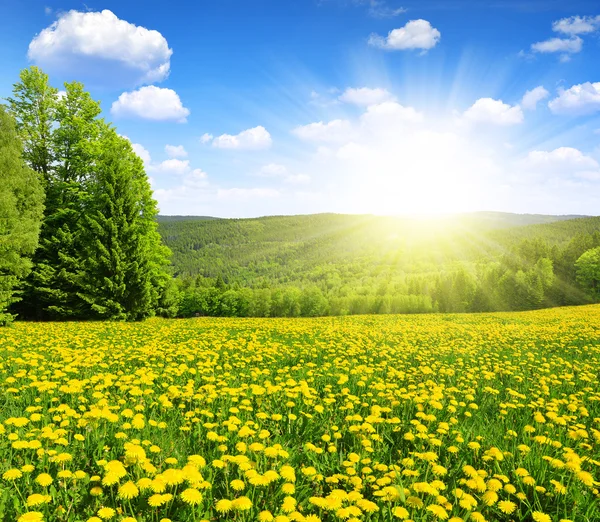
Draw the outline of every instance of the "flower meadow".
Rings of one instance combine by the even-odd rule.
[[[141,323],[19,323],[1,331],[0,521],[158,522],[245,521],[487,521],[584,522],[600,521],[600,307],[589,306],[521,313],[470,315],[382,316],[310,319],[229,319],[151,320]]]

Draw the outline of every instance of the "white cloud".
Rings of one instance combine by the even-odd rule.
[[[325,123],[321,121],[302,126],[298,126],[290,131],[297,137],[305,141],[336,142],[343,141],[352,136],[352,124],[347,120],[338,119]]]
[[[269,178],[279,179],[286,183],[293,184],[304,184],[309,183],[311,179],[310,176],[303,174],[292,174],[284,165],[273,163],[262,166],[257,176]]]
[[[165,147],[165,151],[170,158],[176,158],[187,157],[188,154],[183,145],[173,146],[175,145],[168,145],[168,143]]]
[[[362,105],[367,106],[393,100],[394,96],[388,91],[382,88],[371,88],[364,87],[360,88],[347,88],[342,95],[341,94],[338,99],[343,102],[356,105]]]
[[[147,167],[151,162],[151,157],[149,151],[140,144],[136,143],[132,143],[131,145],[134,151],[142,160]]]
[[[287,168],[283,165],[274,163],[270,163],[261,167],[259,175],[266,177],[278,177],[283,176],[287,174]]]
[[[312,123],[294,128],[291,132],[303,141],[327,143],[337,143],[350,142],[365,133],[376,135],[380,133],[392,133],[399,127],[416,124],[423,121],[423,114],[417,111],[412,107],[406,107],[394,101],[385,101],[385,102],[369,105],[355,124],[348,120],[337,119],[325,123],[321,121]]]
[[[419,123],[423,121],[424,115],[411,107],[406,107],[396,102],[389,101],[367,107],[366,112],[361,115],[360,122],[363,127],[375,132],[382,129],[388,133],[393,127]]]
[[[184,186],[195,188],[199,188],[208,186],[208,176],[203,170],[198,168],[199,169],[193,169],[184,179]]]
[[[151,156],[149,152],[145,147],[138,143],[132,143],[129,137],[125,135],[119,135],[123,138],[129,141],[134,152],[137,155],[141,158],[145,166],[148,167],[151,162]]]
[[[574,85],[568,89],[559,91],[559,95],[548,103],[548,105],[552,112],[558,114],[570,114],[574,115],[589,114],[600,110],[600,82],[592,83],[587,81],[586,83]]]
[[[441,33],[426,20],[420,19],[407,22],[403,27],[389,31],[387,38],[376,34],[371,35],[368,41],[370,45],[387,50],[406,50],[415,49],[428,50],[434,47],[439,41],[441,37]]]
[[[183,160],[172,158],[151,166],[150,165],[149,170],[157,173],[175,175],[184,175],[192,171],[189,160]]]
[[[201,136],[200,141],[203,144],[205,144],[211,141],[212,141],[213,137],[214,137],[213,135],[209,133],[206,133]]]
[[[490,98],[480,98],[468,109],[464,113],[463,117],[465,121],[473,123],[487,123],[497,125],[505,126],[518,124],[523,122],[524,118],[523,112],[518,105],[512,106],[501,101]]]
[[[586,155],[576,148],[566,147],[561,147],[550,151],[543,151],[535,150],[530,152],[524,161],[525,166],[548,175],[559,176],[573,176],[584,179],[592,180],[600,178],[600,164],[593,158]]]
[[[132,117],[157,121],[175,121],[181,123],[186,122],[190,111],[184,107],[178,95],[174,90],[152,86],[146,86],[134,91],[122,93],[117,100],[112,105],[111,110],[111,114],[116,117]]]
[[[407,9],[402,7],[394,8],[387,5],[384,1],[380,0],[368,0],[369,6],[368,14],[375,18],[389,18],[394,17],[407,12]]]
[[[120,19],[108,9],[98,12],[81,12],[72,10],[59,15],[57,20],[34,37],[29,46],[28,58],[50,72],[77,73],[79,78],[94,78],[101,81],[110,81],[120,76],[125,83],[151,83],[164,80],[169,75],[171,51],[166,40],[160,32],[136,25]]]
[[[259,198],[275,198],[281,195],[280,191],[270,188],[230,188],[228,189],[218,189],[216,194],[218,198],[222,199],[245,200]]]
[[[568,18],[564,18],[554,22],[552,27],[555,32],[572,35],[592,33],[599,29],[600,29],[600,15],[596,16],[573,16]]]
[[[265,149],[270,147],[272,143],[272,139],[270,133],[262,126],[258,126],[253,128],[245,130],[236,135],[224,134],[214,138],[212,141],[212,146],[217,148],[228,149],[239,149],[252,150]]]
[[[542,86],[539,86],[527,91],[524,95],[521,101],[521,105],[523,109],[530,110],[535,110],[538,102],[548,97],[550,93]]]
[[[556,53],[558,52],[568,54],[578,53],[582,50],[583,40],[577,36],[572,36],[574,37],[564,39],[560,38],[553,38],[535,43],[531,45],[532,51],[540,53]]]

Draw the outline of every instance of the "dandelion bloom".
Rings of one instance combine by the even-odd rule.
[[[165,504],[171,500],[172,499],[172,495],[168,494],[155,494],[148,498],[148,504],[152,507],[158,507]]]
[[[41,473],[43,474],[38,475],[35,480],[38,484],[44,487],[46,487],[53,483],[53,479],[49,474],[45,473]]]
[[[52,498],[48,495],[44,495],[40,494],[35,493],[37,494],[32,494],[27,497],[27,506],[31,507],[50,502]]]
[[[395,507],[392,511],[393,516],[402,520],[404,520],[408,519],[409,515],[409,513],[404,507],[398,506],[399,507]]]
[[[245,484],[242,480],[236,479],[234,480],[232,480],[230,484],[233,489],[237,491],[241,491],[245,489]]]
[[[441,520],[444,520],[448,519],[448,514],[447,512],[443,507],[436,504],[434,504],[427,507],[427,511],[429,511],[437,518]]]
[[[515,511],[516,507],[517,507],[515,503],[514,503],[510,501],[504,500],[499,502],[498,502],[497,506],[500,510],[501,511],[506,514],[511,514]]]
[[[18,469],[13,468],[6,471],[1,477],[5,480],[15,480],[22,477],[22,472]]]
[[[259,521],[260,522],[272,522],[274,519],[274,517],[270,511],[266,510],[260,512],[258,517]]]
[[[217,502],[215,507],[217,511],[221,513],[225,513],[229,512],[232,508],[232,503],[230,500],[226,499],[222,499]]]
[[[203,497],[201,492],[196,489],[192,488],[188,488],[182,492],[180,496],[183,501],[187,504],[192,505],[196,505],[202,502]]]
[[[137,497],[139,494],[139,489],[132,481],[128,481],[128,482],[119,487],[118,494],[120,498],[128,500]]]
[[[532,517],[535,522],[552,522],[551,516],[544,513],[542,512],[536,511],[532,513]]]
[[[113,509],[108,507],[105,507],[98,510],[97,514],[100,518],[104,520],[108,520],[114,517],[116,513],[117,512]]]
[[[253,505],[251,499],[245,496],[241,496],[231,502],[232,508],[239,511],[245,511],[251,509]]]
[[[33,511],[25,513],[18,518],[17,522],[43,522],[44,518],[42,512]]]

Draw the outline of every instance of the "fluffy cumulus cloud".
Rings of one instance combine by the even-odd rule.
[[[149,151],[144,147],[140,144],[136,143],[132,143],[131,145],[135,153],[141,158],[145,165],[149,165],[151,162],[151,157]]]
[[[188,157],[187,156],[188,154],[183,145],[173,146],[175,145],[168,145],[168,143],[165,147],[165,151],[169,157],[174,158]]]
[[[407,124],[415,124],[423,121],[423,114],[412,107],[404,106],[397,102],[389,101],[369,106],[360,118],[360,123],[362,127],[374,132],[382,128],[389,130],[397,126],[404,126]]]
[[[189,160],[183,160],[175,158],[171,158],[160,163],[151,165],[149,168],[150,171],[163,174],[174,175],[181,176],[190,173],[192,170]]]
[[[352,136],[353,130],[350,121],[341,119],[337,119],[325,123],[321,121],[308,124],[296,127],[292,130],[293,134],[302,140],[306,141],[321,142],[338,142],[346,140]]]
[[[230,188],[226,189],[218,189],[216,194],[219,199],[229,199],[238,201],[242,201],[250,199],[263,198],[275,198],[280,196],[281,192],[275,189],[269,188]]]
[[[530,49],[534,53],[560,53],[560,59],[564,62],[569,61],[572,54],[579,53],[583,47],[583,39],[578,35],[587,35],[595,32],[600,29],[600,15],[596,16],[573,16],[555,21],[552,26],[553,31],[559,33],[564,36],[551,38],[532,44]]]
[[[212,146],[216,148],[224,149],[255,150],[266,149],[270,147],[272,143],[272,139],[270,133],[262,126],[258,126],[253,128],[245,130],[236,135],[223,134],[212,139]]]
[[[363,87],[361,88],[348,88],[338,97],[339,101],[350,104],[367,106],[393,100],[394,96],[388,91],[382,88],[371,88]]]
[[[576,115],[589,114],[600,111],[600,82],[592,83],[587,81],[586,83],[574,85],[570,88],[561,90],[556,98],[550,101],[548,105],[552,112],[559,114],[567,114]]]
[[[184,107],[178,95],[173,89],[161,88],[154,86],[145,86],[137,90],[123,93],[119,96],[118,100],[113,103],[111,109],[111,114],[117,118],[137,118],[158,121],[172,121],[183,123],[187,121],[187,116],[191,113],[188,109]]]
[[[533,89],[526,91],[521,101],[521,108],[528,110],[535,110],[539,102],[547,98],[550,93],[542,86],[538,86]]]
[[[518,124],[524,122],[524,116],[521,107],[517,105],[512,106],[503,102],[504,101],[490,98],[480,98],[469,108],[465,112],[463,116],[463,120],[470,123],[479,124],[489,124],[505,126]]]
[[[138,157],[140,157],[146,166],[149,166],[151,163],[151,156],[149,151],[142,145],[138,143],[133,143],[127,135],[121,135],[121,137],[129,141],[133,150]]]
[[[214,137],[212,134],[208,133],[205,133],[201,136],[200,141],[203,145],[212,141]]]
[[[575,36],[568,38],[553,38],[535,43],[531,45],[531,50],[536,53],[562,53],[561,57],[563,61],[568,61],[570,53],[571,54],[579,53],[583,46],[583,41],[579,36]]]
[[[270,163],[263,166],[258,172],[258,176],[266,178],[277,179],[290,184],[305,184],[310,182],[310,176],[303,174],[294,174],[290,172],[286,166],[275,163]]]
[[[549,151],[533,150],[527,156],[524,161],[525,166],[536,171],[541,171],[545,174],[555,176],[559,175],[572,176],[585,179],[594,180],[600,179],[600,164],[593,158],[585,154],[576,148],[566,147],[562,147]]]
[[[109,10],[97,12],[81,12],[72,10],[61,14],[57,20],[34,37],[29,46],[28,55],[30,60],[52,73],[63,74],[77,73],[79,78],[88,81],[105,83],[113,81],[126,85],[152,83],[164,80],[169,74],[172,50],[160,32],[135,25],[119,18]]]
[[[555,32],[571,35],[585,34],[592,33],[600,29],[600,15],[596,16],[575,16],[564,18],[554,22],[552,27]]]
[[[387,50],[409,50],[418,49],[426,51],[436,46],[441,37],[440,31],[432,26],[429,21],[421,19],[408,21],[403,27],[390,31],[386,38],[376,34],[371,35],[369,39],[369,44],[376,47]]]

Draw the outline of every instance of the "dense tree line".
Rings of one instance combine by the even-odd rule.
[[[380,313],[475,312],[523,310],[552,306],[583,304],[600,301],[600,218],[563,219],[529,215],[522,220],[539,224],[522,226],[514,215],[494,215],[493,222],[478,215],[426,223],[400,219],[369,216],[313,215],[234,220],[179,219],[160,220],[160,231],[165,241],[173,250],[180,297],[179,316],[299,316]]]
[[[173,315],[178,304],[173,297],[171,277],[168,272],[170,252],[162,243],[156,224],[157,207],[141,159],[134,153],[129,141],[119,136],[111,125],[100,118],[101,108],[79,82],[66,83],[61,94],[49,84],[48,77],[36,66],[22,71],[5,108],[0,111],[0,173],[8,179],[0,188],[3,192],[0,198],[2,224],[6,229],[2,243],[5,247],[0,268],[0,316],[6,322],[15,312],[22,318],[39,320],[78,319],[138,320],[157,313]]]

